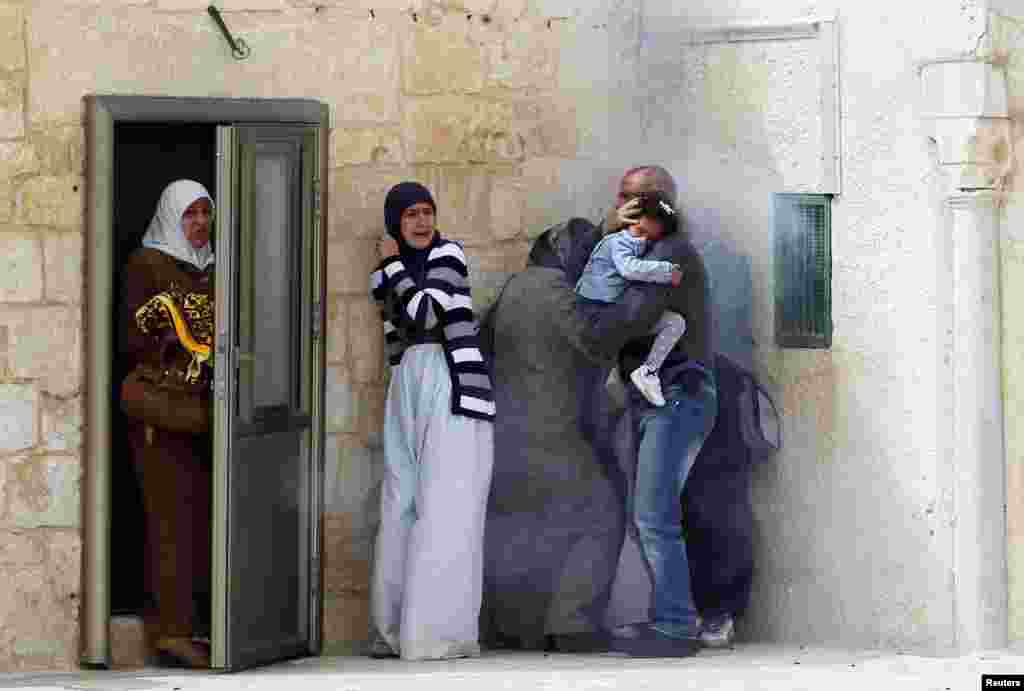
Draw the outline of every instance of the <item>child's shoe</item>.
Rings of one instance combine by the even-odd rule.
[[[653,405],[660,407],[665,405],[665,400],[662,393],[660,379],[658,373],[649,369],[646,365],[642,365],[631,373],[630,378],[642,395]]]

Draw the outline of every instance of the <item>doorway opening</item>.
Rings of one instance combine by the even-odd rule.
[[[320,652],[321,637],[320,557],[326,355],[321,325],[325,322],[326,196],[320,183],[327,178],[329,108],[311,100],[178,98],[110,95],[86,95],[86,430],[83,482],[83,532],[80,664],[104,669],[112,664],[113,618],[128,615],[136,626],[116,633],[130,636],[130,648],[145,651],[140,614],[150,610],[153,572],[146,569],[146,531],[141,488],[128,444],[146,447],[161,430],[144,429],[121,413],[121,389],[129,364],[118,354],[119,308],[127,258],[139,247],[167,183],[187,177],[205,185],[216,205],[212,235],[218,268],[209,281],[216,310],[213,339],[211,397],[213,407],[211,517],[199,517],[211,536],[209,605],[174,605],[165,611],[209,615],[210,666],[227,671]],[[296,352],[266,352],[266,338],[257,338],[269,293],[291,309],[283,335],[295,334]],[[284,362],[292,380],[289,414],[264,419],[261,372]],[[150,505],[150,515],[170,515],[177,507],[158,510]],[[293,249],[284,254],[268,251],[284,243]],[[202,563],[189,584],[209,568]],[[278,261],[295,253],[302,261]],[[181,603],[193,597],[174,591]],[[175,463],[160,465],[177,473]]]
[[[168,184],[179,179],[193,179],[213,191],[216,180],[216,126],[211,124],[167,123],[121,123],[114,126],[113,197],[112,325],[115,336],[110,357],[111,368],[110,415],[112,432],[111,455],[110,613],[113,620],[141,632],[141,617],[155,602],[145,583],[145,548],[147,537],[147,518],[143,510],[141,487],[130,453],[125,417],[120,409],[120,386],[128,372],[126,363],[118,354],[117,334],[121,333],[122,270],[132,252],[139,248],[144,234],[155,212],[161,193]],[[111,652],[116,661],[139,662],[144,650],[115,649]],[[138,637],[120,637],[114,641],[120,646],[142,643]],[[201,612],[199,629],[207,628],[208,612]]]

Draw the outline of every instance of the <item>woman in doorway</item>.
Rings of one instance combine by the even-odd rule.
[[[416,182],[404,182],[390,189],[385,204],[386,233],[378,243],[381,262],[371,276],[371,293],[382,309],[387,355],[391,370],[384,425],[385,476],[382,485],[381,516],[373,578],[372,611],[375,634],[370,656],[412,659],[443,659],[480,655],[478,621],[482,597],[483,535],[493,459],[492,422],[495,412],[490,374],[482,356],[472,306],[465,254],[459,244],[443,239],[436,227],[436,205],[428,189]]]
[[[121,406],[128,418],[128,446],[141,486],[146,525],[145,566],[146,589],[151,599],[145,614],[147,645],[165,663],[196,667],[209,667],[209,640],[203,622],[208,621],[210,570],[211,437],[209,356],[212,331],[213,253],[210,240],[213,198],[201,184],[190,180],[177,180],[166,187],[140,247],[131,254],[124,269],[119,322],[119,352],[130,372],[121,386]]]

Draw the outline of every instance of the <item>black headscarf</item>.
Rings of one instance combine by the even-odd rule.
[[[536,240],[529,254],[528,264],[565,270],[567,280],[572,286],[579,280],[591,253],[601,237],[601,231],[584,218],[572,218],[565,223],[548,229]]]
[[[417,249],[407,244],[401,234],[401,217],[405,210],[418,203],[429,203],[436,213],[436,204],[429,190],[420,183],[409,181],[397,184],[390,189],[385,199],[385,221],[387,232],[399,243],[400,259],[418,285],[423,283],[427,260],[431,249],[439,244],[441,240],[440,234],[436,229],[431,244],[423,249]]]

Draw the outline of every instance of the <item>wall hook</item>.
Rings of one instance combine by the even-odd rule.
[[[226,25],[218,9],[213,5],[209,5],[207,11],[216,23],[231,48],[232,55],[237,60],[243,60],[250,56],[251,51],[243,39],[233,37]]]

